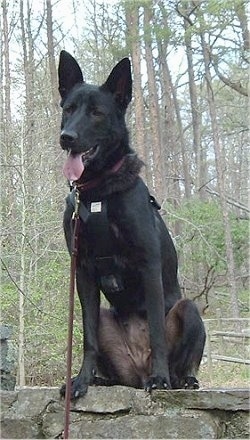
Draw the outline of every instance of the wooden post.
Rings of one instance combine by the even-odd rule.
[[[211,337],[210,333],[209,322],[207,321],[205,325],[206,327],[206,342],[207,358],[207,362],[209,379],[210,385],[212,382],[212,361],[211,344]]]
[[[222,331],[222,318],[221,309],[219,308],[216,309],[216,313],[218,324],[218,329],[221,333]],[[224,340],[223,335],[219,335],[218,337],[219,341],[219,354],[222,355],[224,354]]]

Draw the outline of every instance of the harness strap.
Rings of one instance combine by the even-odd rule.
[[[89,201],[87,202],[79,201],[79,216],[84,225],[85,233],[88,238],[88,240],[91,244],[90,255],[96,260],[97,264],[103,268],[104,272],[107,272],[108,258],[112,257],[115,253],[115,249],[113,237],[112,238],[107,212],[107,200],[104,200],[96,202]],[[75,194],[77,190],[74,189],[70,194],[70,202],[75,209]]]

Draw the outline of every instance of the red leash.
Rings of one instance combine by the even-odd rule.
[[[74,226],[72,242],[71,262],[70,275],[69,303],[68,330],[67,355],[66,389],[65,402],[65,412],[64,427],[63,438],[68,440],[69,436],[70,412],[71,390],[71,380],[72,358],[72,349],[73,329],[74,307],[75,276],[76,270],[77,257],[78,249],[78,238],[80,221],[79,216],[79,207],[80,203],[79,194],[78,190],[75,190],[75,210],[72,217],[72,221],[74,221]]]

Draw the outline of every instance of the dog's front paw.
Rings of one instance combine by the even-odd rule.
[[[150,376],[146,382],[145,381],[144,389],[148,392],[150,392],[155,389],[170,389],[172,388],[170,382],[166,377],[158,376]]]
[[[78,399],[76,398],[83,397],[87,392],[88,386],[89,384],[84,382],[80,376],[77,376],[71,379],[71,400]],[[60,393],[61,397],[65,397],[66,393],[66,384],[64,384],[60,389]]]
[[[188,389],[199,389],[199,383],[197,379],[193,376],[187,376],[186,378],[185,376],[184,384],[183,388]]]

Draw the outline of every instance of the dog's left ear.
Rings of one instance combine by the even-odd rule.
[[[132,87],[131,66],[129,58],[124,58],[114,67],[105,83],[100,87],[104,90],[108,90],[114,95],[117,102],[120,107],[125,110],[132,98]]]

